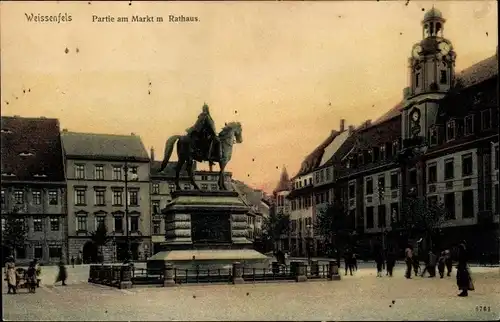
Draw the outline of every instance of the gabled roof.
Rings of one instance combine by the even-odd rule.
[[[1,179],[7,181],[29,181],[52,182],[61,182],[65,181],[63,156],[61,144],[59,122],[57,119],[40,118],[30,118],[1,116],[1,169],[2,175]]]
[[[99,134],[93,133],[83,133],[62,131],[61,135],[64,152],[67,157],[76,157],[101,158],[113,160],[114,159],[118,160],[122,159],[129,158],[139,161],[148,161],[149,157],[140,137],[134,134],[130,135]]]
[[[255,207],[261,214],[265,214],[268,210],[267,205],[263,200],[264,196],[262,190],[256,190],[247,185],[243,182],[236,180],[232,180],[232,184],[235,191],[237,191],[243,201],[247,206],[251,207]]]
[[[494,55],[466,68],[457,74],[457,78],[461,80],[462,85],[465,87],[469,87],[494,77],[498,75],[498,59],[497,55]]]
[[[291,190],[292,186],[292,183],[290,179],[285,166],[284,165],[280,176],[280,180],[277,185],[273,192],[273,193],[277,193],[283,191],[287,191]]]

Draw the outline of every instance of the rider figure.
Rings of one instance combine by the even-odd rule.
[[[220,142],[218,135],[217,135],[214,122],[210,114],[208,105],[204,104],[202,108],[202,112],[200,113],[196,122],[192,127],[187,129],[188,136],[192,136],[192,133],[196,135],[198,139],[203,139],[202,134],[205,128],[208,132],[208,138],[207,136],[209,146],[207,151],[202,151],[206,153],[204,157],[207,161],[211,155],[212,150],[214,141]],[[221,152],[219,148],[219,155]]]

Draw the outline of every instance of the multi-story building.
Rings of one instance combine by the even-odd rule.
[[[16,217],[25,223],[27,230],[25,237],[25,245],[17,247],[14,252],[17,262],[25,263],[35,258],[46,264],[68,259],[66,252],[66,221],[67,217],[66,198],[66,185],[58,119],[38,118],[9,117],[1,116],[1,199],[2,231],[5,226],[7,216],[11,218]],[[6,256],[13,250],[4,247],[2,255]]]
[[[280,180],[277,185],[273,192],[273,199],[272,206],[276,214],[290,216],[291,214],[291,202],[289,198],[287,198],[289,194],[292,189],[292,183],[288,174],[287,170],[284,165],[280,176]],[[290,251],[291,238],[291,234],[282,235],[278,244],[278,249],[286,252]]]
[[[316,212],[322,210],[332,198],[333,194],[328,184],[333,182],[333,165],[326,164],[349,137],[352,131],[352,127],[345,129],[345,120],[342,119],[340,123],[340,129],[332,131],[329,137],[310,154],[304,160],[298,173],[292,180],[292,191],[288,194],[287,198],[291,200],[291,209],[290,218],[291,222],[290,235],[290,252],[294,255],[305,255],[309,252],[316,254],[319,246],[320,239],[314,235],[314,223],[316,220]],[[309,245],[310,249],[308,249],[308,240],[313,240],[312,245]]]
[[[325,165],[331,165],[335,167],[334,180],[323,188],[334,187],[335,197],[343,200],[350,215],[354,216],[353,225],[372,247],[377,244],[387,247],[385,237],[391,226],[391,220],[400,220],[402,202],[410,197],[427,198],[428,202],[443,204],[447,212],[445,221],[440,227],[440,236],[435,238],[435,247],[448,247],[462,239],[468,239],[472,252],[498,252],[498,195],[498,95],[496,86],[498,81],[498,53],[457,73],[454,68],[457,56],[450,41],[444,38],[443,31],[445,20],[439,10],[434,8],[426,12],[422,21],[423,39],[413,46],[409,60],[410,87],[403,89],[403,100],[374,122],[367,121],[355,130],[338,151]],[[315,166],[302,170],[295,179],[293,197],[304,188],[299,184],[305,175],[313,174],[322,167]],[[315,193],[321,193],[319,187],[312,187]],[[314,203],[321,204],[321,194]]]
[[[149,158],[140,137],[134,134],[128,135],[117,135],[69,132],[64,129],[61,134],[66,166],[68,218],[68,234],[69,256],[76,258],[81,258],[86,262],[94,262],[98,260],[98,250],[92,242],[92,235],[102,222],[106,225],[111,241],[102,248],[103,261],[113,261],[125,259],[128,249],[129,242],[133,259],[145,259],[151,251],[151,237],[150,184],[149,180],[150,168]]]
[[[154,161],[155,156],[154,149],[151,149],[150,183],[151,217],[152,251],[151,255],[161,251],[161,243],[165,243],[165,221],[161,212],[172,199],[171,192],[175,191],[175,182],[174,184],[175,174],[176,162],[169,162],[163,172],[159,172],[161,161]],[[195,180],[200,189],[205,190],[219,190],[218,186],[219,172],[196,171],[196,162],[193,168],[195,176]],[[189,190],[193,189],[186,171],[183,167],[180,176],[180,185],[183,190]],[[225,172],[225,181],[228,188],[231,186],[231,178],[232,174],[229,172]]]

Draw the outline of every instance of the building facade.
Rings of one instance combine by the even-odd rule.
[[[288,197],[292,189],[292,183],[290,179],[289,175],[285,166],[283,166],[279,181],[276,187],[273,191],[273,200],[271,205],[274,209],[274,213],[278,215],[284,215],[290,218],[291,214],[291,201]],[[284,234],[280,236],[280,240],[278,244],[278,249],[286,252],[290,251],[291,240],[291,236],[290,231],[288,234]]]
[[[161,243],[165,243],[165,220],[161,212],[172,199],[171,192],[175,191],[175,182],[174,184],[175,174],[176,162],[169,162],[163,172],[159,172],[161,161],[154,161],[155,156],[154,149],[151,149],[150,184],[151,216],[152,251],[151,255],[157,253],[161,248]],[[195,174],[195,181],[201,190],[219,190],[218,184],[219,172],[196,171],[196,162],[193,167]],[[183,190],[190,190],[194,188],[190,185],[188,174],[183,167],[180,177],[180,185]],[[224,172],[225,178],[226,186],[230,188],[232,174],[229,172]]]
[[[1,172],[1,199],[2,233],[7,225],[7,221],[16,218],[24,223],[27,233],[24,238],[24,245],[19,245],[13,249],[3,246],[3,257],[12,254],[18,263],[25,264],[36,258],[45,264],[67,261],[67,226],[66,187],[63,158],[61,145],[59,123],[57,119],[37,118],[7,117],[1,116],[1,151],[2,155]],[[10,236],[3,236],[3,241]]]
[[[150,161],[140,137],[134,134],[125,135],[94,134],[70,132],[64,130],[61,134],[65,158],[67,185],[68,225],[68,238],[69,256],[83,259],[84,262],[97,262],[100,254],[106,262],[123,260],[126,256],[129,241],[133,260],[145,260],[151,251],[151,230],[150,191]],[[92,243],[93,235],[102,222],[106,227],[110,241],[100,249],[96,249],[96,245]]]

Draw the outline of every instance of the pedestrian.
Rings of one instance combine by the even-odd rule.
[[[467,253],[466,242],[462,241],[458,248],[458,259],[456,279],[458,288],[462,291],[458,296],[463,297],[468,297],[468,291],[473,291],[474,287],[473,283],[467,263],[468,259]]]
[[[389,277],[392,277],[393,275],[393,270],[395,266],[396,261],[396,257],[393,251],[389,251],[387,255],[387,261],[386,266],[387,264],[387,272]]]
[[[383,255],[381,250],[377,250],[375,254],[375,259],[377,270],[377,277],[382,277],[382,267],[384,262]]]
[[[437,256],[432,251],[429,251],[427,267],[428,273],[429,271],[429,276],[430,278],[434,278],[436,274],[436,272]]]
[[[408,279],[412,278],[411,277],[412,268],[413,258],[413,250],[411,245],[407,245],[407,247],[405,250],[405,260],[406,268],[405,277]]]
[[[352,254],[352,262],[354,270],[355,271],[359,270],[358,269],[357,260],[357,255],[354,251]]]
[[[417,244],[416,248],[413,251],[413,257],[412,264],[415,275],[416,276],[418,275],[421,270],[420,267],[420,257],[418,256],[422,256],[420,250],[420,244],[422,240],[421,238],[418,242],[417,240]]]
[[[445,251],[445,265],[447,269],[447,275],[448,277],[451,276],[452,268],[452,262],[451,253],[449,249],[448,249],[446,250]]]
[[[352,264],[352,254],[350,250],[348,249],[346,249],[344,253],[344,262],[345,270],[345,274],[346,276],[349,269],[349,271],[351,276],[353,275],[352,272],[353,269]]]
[[[61,281],[63,286],[66,286],[67,272],[63,262],[61,260],[59,263],[59,272],[57,278],[55,282],[56,283],[60,281]]]
[[[15,266],[15,262],[13,257],[8,257],[7,260],[5,272],[7,284],[8,286],[8,294],[16,294],[17,292],[17,275]]]
[[[25,282],[29,293],[34,293],[36,292],[37,282],[36,263],[35,261],[32,261],[29,265],[25,275]]]
[[[75,259],[73,255],[71,258],[71,262],[73,269],[75,266]]]
[[[445,265],[445,261],[446,257],[445,251],[442,251],[438,261],[438,270],[440,277],[440,278],[444,278]]]
[[[34,266],[36,275],[36,286],[38,287],[41,285],[39,285],[41,281],[41,267],[39,263],[38,259],[34,259],[33,262],[34,262]]]

